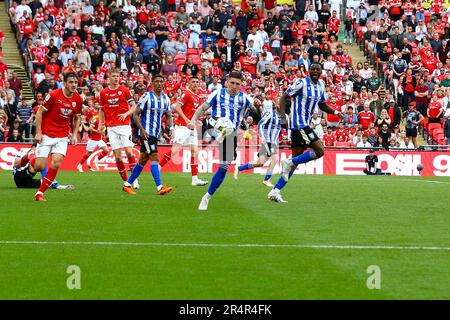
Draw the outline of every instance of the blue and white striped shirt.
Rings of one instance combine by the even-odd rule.
[[[298,79],[286,90],[286,94],[293,97],[289,119],[289,125],[290,129],[298,130],[308,126],[310,126],[313,113],[317,111],[319,102],[324,103],[328,100],[325,91],[325,82],[319,79],[318,83],[314,85],[309,77]]]
[[[156,96],[152,90],[143,94],[138,103],[138,108],[142,111],[140,115],[143,128],[147,131],[148,135],[153,137],[158,138],[160,133],[161,127],[162,117],[165,113],[173,111],[172,110],[169,97],[165,93],[161,93],[161,96]]]
[[[248,108],[252,105],[253,101],[251,97],[241,91],[232,97],[224,87],[223,89],[214,91],[213,93],[209,95],[206,101],[212,108],[211,115],[214,118],[219,117],[224,118],[228,118],[233,124],[235,129],[237,129],[243,118],[246,110]]]
[[[279,137],[281,130],[281,118],[275,109],[272,109],[265,112],[262,117],[258,124],[258,128],[260,137],[268,143],[278,145]]]

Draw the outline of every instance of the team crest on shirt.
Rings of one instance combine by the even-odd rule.
[[[68,118],[71,113],[72,113],[72,109],[68,108],[62,108],[60,109],[61,111],[61,115],[66,118]]]
[[[118,91],[118,94],[119,96],[122,95],[122,91]]]
[[[119,100],[119,98],[115,98],[111,99],[108,99],[108,102],[111,106],[117,104],[117,103]]]
[[[76,102],[72,102],[72,107],[75,108],[77,103]]]

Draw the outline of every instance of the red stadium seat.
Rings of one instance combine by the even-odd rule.
[[[432,138],[435,140],[439,140],[436,137],[440,135],[443,135],[444,134],[444,130],[441,128],[437,128],[439,129],[435,129],[433,132]]]
[[[188,48],[187,51],[187,56],[194,55],[198,55],[199,53],[199,51],[195,48]]]
[[[181,65],[182,67],[185,63],[185,60],[176,60],[175,62],[177,66],[177,67]]]
[[[432,137],[433,135],[433,131],[437,129],[441,129],[441,124],[439,123],[429,123],[428,126],[428,130],[427,130],[430,136]]]
[[[202,64],[201,58],[198,56],[192,56],[193,60],[193,64],[200,65]]]
[[[175,56],[175,62],[178,63],[178,61],[182,61],[184,64],[184,60],[185,62],[187,57],[186,55],[178,54],[179,55]]]

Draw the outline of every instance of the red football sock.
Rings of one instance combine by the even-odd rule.
[[[30,166],[34,168],[36,158],[35,154],[33,154],[29,156],[29,158]]]
[[[163,158],[160,160],[159,165],[162,167],[167,164],[170,160],[172,156],[172,155],[171,151],[169,151],[165,154],[164,154]]]
[[[121,177],[123,181],[127,181],[128,177],[127,176],[126,169],[125,165],[122,160],[116,160],[116,162],[117,168]]]
[[[109,152],[103,152],[98,156],[98,160],[100,160],[105,157],[108,153]]]
[[[20,167],[22,167],[26,165],[30,160],[29,158],[29,154],[28,153],[26,154],[21,158]]]
[[[87,159],[89,156],[86,154],[84,154],[79,163],[80,164],[82,165]]]
[[[136,164],[136,158],[133,156],[129,157],[128,156],[128,161],[129,171],[131,172]]]
[[[191,157],[191,161],[190,162],[191,166],[191,170],[192,176],[197,176],[198,174],[198,165],[199,164],[195,163],[195,157]]]
[[[58,171],[58,169],[54,169],[50,167],[49,168],[47,173],[43,179],[39,189],[40,192],[44,193],[50,186],[53,182],[55,178]]]

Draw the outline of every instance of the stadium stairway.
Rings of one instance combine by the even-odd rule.
[[[364,62],[367,60],[365,57],[363,52],[359,49],[359,46],[355,41],[351,47],[349,44],[343,46],[343,48],[348,50],[349,55],[352,57],[354,67],[359,62]],[[420,133],[417,137],[417,141],[418,145],[425,145],[428,143]],[[344,36],[344,26],[342,22],[341,25],[339,36],[339,40],[343,45]],[[383,85],[380,92],[380,98],[383,100],[386,94],[386,90]],[[406,124],[405,119],[403,119],[400,125],[403,129],[405,125]],[[373,64],[371,67],[374,68]]]
[[[14,70],[19,78],[21,79],[23,87],[23,93],[24,97],[28,100],[33,100],[34,98],[31,88],[30,83],[20,50],[17,44],[15,34],[11,26],[9,18],[6,12],[6,5],[3,0],[0,4],[0,30],[4,32],[5,38],[3,42],[3,46],[2,50],[4,55],[4,63],[8,66],[8,70]]]

